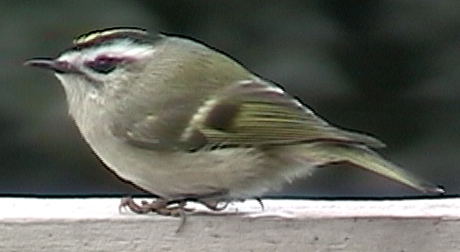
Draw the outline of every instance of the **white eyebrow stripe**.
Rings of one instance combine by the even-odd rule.
[[[72,51],[65,53],[58,58],[59,61],[64,61],[76,63],[82,63],[86,61],[92,61],[96,59],[99,55],[105,55],[110,57],[133,58],[143,58],[149,55],[155,51],[151,45],[146,45],[138,44],[128,40],[119,40],[114,43],[100,46],[93,48],[86,48],[80,51]]]

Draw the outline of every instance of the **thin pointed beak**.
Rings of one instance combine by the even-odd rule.
[[[59,61],[49,58],[37,58],[35,59],[31,59],[24,62],[25,67],[26,66],[30,66],[51,70],[55,72],[60,74],[71,73],[77,73],[79,72],[75,67],[68,63],[64,61]]]

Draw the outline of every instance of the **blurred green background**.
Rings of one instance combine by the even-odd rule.
[[[102,165],[79,135],[75,125],[67,114],[63,90],[52,74],[22,66],[22,62],[31,57],[54,56],[67,47],[77,35],[96,29],[118,26],[136,26],[172,34],[180,34],[196,38],[231,55],[257,74],[280,84],[332,124],[376,135],[389,146],[379,152],[409,170],[446,187],[448,194],[460,194],[460,10],[460,0],[367,0],[363,1],[327,0],[250,1],[236,0],[153,1],[129,0],[80,0],[16,1],[0,0],[0,194],[76,194],[139,193],[137,189],[119,180]],[[314,177],[297,181],[272,195],[335,196],[386,196],[419,195],[417,192],[375,175],[347,165],[334,165],[317,171]]]

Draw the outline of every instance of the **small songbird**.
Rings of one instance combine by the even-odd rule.
[[[442,193],[443,189],[417,177],[386,160],[371,149],[385,146],[382,142],[370,136],[348,131],[332,126],[313,113],[311,109],[285,92],[281,87],[252,73],[228,56],[192,39],[161,34],[149,35],[145,30],[136,28],[113,28],[91,32],[76,39],[71,47],[55,58],[37,58],[26,61],[26,65],[52,70],[64,87],[70,112],[82,135],[98,157],[119,177],[157,196],[155,202],[138,204],[129,198],[123,199],[121,205],[141,214],[150,211],[162,214],[182,214],[187,201],[197,201],[214,210],[220,210],[217,204],[250,198],[256,198],[297,178],[311,174],[314,168],[330,163],[347,162],[376,173],[426,193]]]

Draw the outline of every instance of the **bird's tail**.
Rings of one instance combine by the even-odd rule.
[[[308,158],[323,164],[337,162],[347,162],[358,166],[362,168],[376,173],[426,193],[445,193],[442,188],[424,180],[386,160],[377,153],[366,147],[361,145],[322,142],[318,143],[305,144],[302,152],[303,154],[308,153]]]

